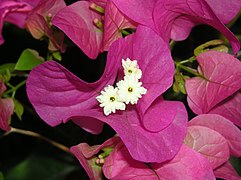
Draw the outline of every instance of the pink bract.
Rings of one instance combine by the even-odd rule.
[[[199,115],[191,120],[188,125],[187,135],[184,141],[188,146],[194,149],[202,154],[208,158],[213,167],[215,176],[219,178],[230,179],[240,179],[240,178],[232,166],[229,162],[229,156],[232,155],[237,157],[241,157],[241,131],[231,122],[227,119],[219,115],[215,114],[203,114]],[[228,149],[226,148],[228,144]]]
[[[9,120],[12,114],[13,114],[14,108],[14,104],[12,99],[11,98],[7,98],[3,99],[1,97],[2,93],[6,90],[6,88],[3,82],[0,81],[0,129],[4,130],[5,131],[9,131],[11,129],[9,125]]]
[[[163,162],[172,158],[173,158],[180,148],[183,142],[184,136],[185,138],[186,128],[187,116],[185,108],[183,104],[179,102],[163,101],[159,100],[156,104],[161,109],[166,106],[173,108],[165,113],[175,113],[174,117],[168,119],[170,122],[168,126],[159,131],[153,132],[146,129],[142,126],[141,118],[139,116],[137,108],[130,107],[123,112],[119,112],[113,115],[105,116],[100,108],[86,111],[81,114],[82,117],[91,117],[97,119],[106,123],[110,125],[117,133],[120,137],[134,159],[145,162]],[[156,124],[161,123],[162,117],[159,113],[159,119],[155,118],[157,122]],[[157,114],[153,114],[148,116],[148,120],[150,116],[154,116]],[[142,120],[146,121],[145,115]],[[152,104],[149,109],[153,108]]]
[[[93,133],[100,133],[101,127],[96,131],[96,127],[100,127],[97,123],[105,122],[111,126],[118,134],[130,152],[134,159],[146,162],[162,162],[173,158],[180,148],[183,142],[185,136],[187,124],[187,113],[185,107],[181,102],[169,101],[164,101],[160,95],[168,89],[172,84],[174,71],[174,65],[168,45],[151,29],[144,26],[139,26],[135,34],[128,36],[113,43],[109,50],[105,71],[100,80],[94,83],[86,83],[79,79],[59,64],[53,61],[47,62],[33,69],[30,74],[27,81],[27,91],[29,99],[37,112],[44,121],[53,126],[57,125],[70,119],[74,119],[77,124]],[[120,62],[128,57],[133,60],[136,59],[143,74],[141,81],[143,85],[149,92],[141,98],[136,106],[127,106],[126,111],[117,111],[117,113],[105,116],[96,99],[100,92],[106,85],[113,85],[118,73],[118,79],[123,79],[123,69]]]
[[[107,1],[105,7],[103,7],[105,11],[104,15],[101,14],[90,8],[92,2],[86,1],[80,1],[75,3],[68,6],[59,12],[54,18],[52,22],[54,25],[60,29],[76,44],[89,58],[93,59],[97,58],[98,54],[101,52],[108,50],[112,42],[121,37],[122,37],[121,30],[127,28],[132,28],[134,27],[118,10],[112,2],[113,1]],[[102,22],[104,17],[103,29],[97,28],[93,21],[98,18],[98,21]],[[97,3],[98,5],[98,1],[94,1]]]
[[[211,179],[215,179],[213,174],[212,169],[209,163],[205,157],[184,145],[183,144],[176,156],[172,160],[162,163],[155,163],[147,164],[134,160],[130,155],[126,147],[121,143],[119,143],[114,150],[105,161],[103,168],[104,175],[109,179],[121,180],[128,179],[144,180],[169,179],[207,179],[207,180]]]
[[[215,177],[223,179],[232,180],[241,180],[241,178],[231,164],[232,163],[227,162],[225,163],[221,166],[215,169],[214,171]]]
[[[70,72],[65,68],[59,64],[53,61],[50,61],[38,66],[31,71],[29,76],[27,80],[27,92],[29,100],[30,100],[39,116],[47,123],[51,126],[55,126],[61,123],[66,122],[70,119],[76,119],[80,115],[82,111],[98,106],[98,101],[97,103],[96,97],[101,90],[108,84],[113,84],[115,79],[118,66],[114,61],[107,60],[106,67],[105,71],[101,78],[97,82],[93,83],[88,83],[81,80]],[[90,132],[96,134],[101,132],[103,123],[100,123],[99,121],[88,119],[82,119],[82,124],[80,119],[78,123],[82,125],[81,127]]]
[[[139,23],[154,29],[162,36],[165,41],[168,42],[170,38],[177,40],[183,40],[187,38],[191,30],[195,25],[202,24],[207,24],[214,27],[225,35],[230,42],[232,46],[233,50],[235,54],[239,51],[240,45],[238,39],[225,27],[223,23],[227,23],[238,13],[241,6],[241,0],[235,0],[231,2],[223,0],[219,3],[215,3],[215,1],[207,0],[209,1],[201,0],[183,0],[179,1],[175,0],[168,1],[164,0],[138,0],[128,1],[128,3],[124,0],[112,0],[121,11],[130,18]],[[217,6],[216,4],[222,4]]]
[[[101,149],[106,148],[114,148],[119,141],[120,143],[120,141],[119,137],[114,137],[106,141],[101,145],[89,146],[88,144],[84,143],[74,146],[71,147],[70,150],[79,161],[83,168],[84,168],[90,179],[91,180],[101,180],[102,178],[102,167],[96,164],[97,155]]]
[[[227,98],[218,104],[208,112],[211,114],[218,114],[226,118],[238,126],[241,127],[241,118],[240,120],[241,114],[241,94],[239,91],[237,92],[231,96]]]
[[[223,136],[226,140],[229,146],[230,150],[230,154],[237,157],[241,157],[241,131],[231,122],[227,119],[219,115],[215,114],[203,114],[194,118],[189,122],[189,126],[202,126],[207,127],[217,132]]]
[[[65,49],[63,43],[64,38],[64,34],[59,34],[57,38],[55,38],[55,35],[53,31],[50,26],[51,21],[58,11],[62,9],[66,6],[64,0],[50,0],[48,1],[44,0],[40,0],[40,1],[37,7],[35,7],[29,15],[26,21],[26,24],[27,28],[30,32],[34,38],[39,39],[44,38],[42,37],[46,36],[50,39],[49,50],[55,51],[53,50],[60,50],[62,53]]]
[[[34,0],[30,2],[31,1],[25,0],[1,0],[0,5],[0,45],[4,43],[4,40],[2,36],[2,29],[5,21],[16,25],[21,28],[24,28],[25,26],[25,20],[29,12],[38,4],[39,0]]]
[[[201,54],[196,58],[199,64],[198,72],[205,78],[197,77],[191,78],[186,80],[186,84],[185,84],[188,97],[188,103],[190,107],[194,113],[199,114],[207,113],[219,103],[226,98],[230,96],[241,88],[241,62],[237,59],[230,55],[229,54],[216,51],[208,51]]]
[[[229,160],[229,148],[228,144],[226,140],[222,135],[215,131],[209,128],[204,127],[195,125],[196,126],[189,126],[187,129],[187,133],[184,141],[186,145],[203,155],[208,159],[211,164],[213,169],[217,168],[218,167]]]

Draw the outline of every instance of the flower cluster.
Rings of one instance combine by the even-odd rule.
[[[97,96],[96,98],[100,103],[100,107],[103,107],[104,113],[107,117],[110,113],[115,113],[117,109],[118,110],[125,110],[126,108],[126,104],[137,104],[138,100],[142,97],[142,95],[146,94],[147,90],[143,87],[141,82],[139,82],[139,78],[140,79],[142,75],[142,71],[140,70],[136,60],[131,61],[128,57],[126,60],[122,59],[122,65],[124,69],[124,79],[117,82],[117,87],[114,87],[110,85],[106,86],[102,92],[101,90],[101,95]]]
[[[112,0],[81,0],[73,3],[60,0],[2,0],[0,4],[0,45],[5,42],[1,32],[5,22],[14,24],[21,28],[25,28],[37,40],[47,39],[46,58],[40,57],[39,53],[31,49],[24,51],[16,64],[12,63],[0,66],[0,128],[5,131],[13,131],[11,117],[14,112],[20,120],[24,108],[15,96],[17,90],[25,84],[28,98],[34,109],[41,119],[51,126],[55,126],[72,121],[88,133],[99,134],[104,130],[102,125],[107,124],[117,134],[100,145],[90,146],[84,143],[70,147],[70,151],[74,154],[87,173],[91,180],[102,179],[103,175],[109,179],[212,179],[216,178],[231,179],[241,179],[230,163],[230,156],[241,158],[241,131],[237,126],[241,127],[241,77],[240,44],[239,40],[228,28],[225,24],[231,25],[237,20],[236,16],[241,9],[241,0],[228,1],[224,0]],[[189,59],[183,59],[175,55],[172,50],[176,48],[176,41],[185,40],[189,35],[193,27],[200,24],[205,24],[213,27],[229,40],[230,48],[221,40],[213,40],[198,46]],[[76,57],[72,50],[96,64],[98,69],[98,75],[94,74],[96,81],[84,77],[81,79],[64,66],[73,63]],[[26,78],[16,86],[12,77]],[[92,67],[83,72],[94,73]]]

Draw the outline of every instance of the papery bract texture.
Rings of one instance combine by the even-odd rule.
[[[7,98],[5,99],[0,99],[0,129],[3,129],[5,131],[9,131],[11,129],[9,125],[9,120],[11,116],[13,113],[14,108],[14,104],[12,100],[13,99]]]
[[[30,2],[26,0],[1,0],[0,5],[0,45],[4,43],[4,40],[2,36],[2,30],[4,22],[8,22],[16,25],[21,28],[24,28],[25,26],[25,20],[29,12],[36,6],[39,1],[40,0],[34,0],[31,2]]]
[[[103,39],[101,51],[108,51],[109,48],[112,43],[117,39],[122,37],[122,35],[121,30],[131,28],[135,28],[134,23],[127,19],[116,7],[111,0],[106,2],[108,3],[107,4],[105,9],[104,24]]]
[[[96,164],[97,154],[104,148],[114,148],[117,143],[121,141],[120,140],[119,137],[114,137],[106,141],[101,145],[89,146],[88,144],[84,143],[74,146],[71,147],[70,150],[79,161],[83,168],[84,168],[90,179],[91,180],[101,180],[102,178],[102,167]]]
[[[9,131],[11,129],[9,125],[9,120],[12,114],[13,114],[14,108],[14,104],[12,99],[11,98],[7,98],[3,99],[1,97],[2,93],[6,90],[6,88],[3,82],[0,81],[0,129],[4,130],[5,131]]]
[[[59,64],[53,61],[50,61],[38,66],[32,70],[27,80],[27,91],[28,97],[30,101],[34,107],[39,116],[47,123],[52,126],[55,126],[72,118],[76,119],[79,114],[83,111],[94,107],[98,105],[97,101],[95,99],[99,92],[104,88],[106,84],[111,84],[114,82],[117,72],[117,64],[113,61],[107,61],[106,69],[100,80],[94,83],[88,83],[81,80],[70,72],[65,68]],[[99,121],[88,119],[79,120],[77,124],[81,124],[83,128],[93,133],[99,133],[102,129],[102,125]]]
[[[188,23],[187,19],[189,19],[195,24],[207,24],[214,27],[226,36],[230,43],[235,54],[240,50],[240,44],[237,38],[231,32],[221,21],[217,16],[209,5],[205,0],[183,0],[179,1],[173,0],[165,1],[161,0],[157,0],[153,13],[154,23],[157,30],[164,39],[164,40],[169,41],[172,31],[172,38],[175,40],[182,40],[186,38],[190,31],[190,27],[193,27]],[[172,26],[173,24],[179,27],[186,27],[181,31],[187,32],[185,37],[178,37],[178,34],[175,34],[172,30]],[[178,18],[183,16],[187,18],[180,20]],[[174,21],[179,21],[178,24]],[[185,35],[182,32],[181,36]],[[174,27],[174,29],[178,27]]]
[[[169,1],[161,0],[136,0],[128,1],[128,3],[124,0],[112,0],[120,10],[131,19],[139,23],[149,27],[157,31],[163,38],[167,43],[171,37],[173,40],[183,40],[187,38],[191,30],[195,25],[202,24],[207,24],[214,27],[225,35],[229,40],[232,46],[233,50],[236,55],[240,47],[238,39],[225,27],[223,23],[227,23],[238,13],[241,6],[241,0],[227,1],[223,0],[219,3],[215,3],[215,1],[208,0],[208,1],[203,0],[199,1],[195,0],[185,0],[179,1],[173,0]]]
[[[239,157],[241,156],[241,131],[231,122],[227,119],[219,115],[215,114],[203,114],[194,118],[189,122],[189,126],[202,126],[207,127],[213,130],[214,130],[223,136],[226,140],[229,146],[230,150],[230,154],[234,156]]]
[[[236,16],[240,9],[241,5],[241,1],[240,0],[224,1],[226,0],[219,1],[221,0],[205,0],[210,7],[211,8],[210,10],[214,12],[217,17],[219,18],[222,23],[226,24],[230,21]],[[189,34],[193,27],[201,23],[204,23],[184,15],[184,16],[177,17],[173,23],[171,33],[171,38],[175,40],[183,40],[187,38]],[[204,5],[205,8],[208,5]],[[205,22],[206,25],[209,22]],[[202,4],[199,5],[203,6]]]
[[[100,50],[102,42],[102,38],[103,34],[94,24],[94,19],[101,19],[101,15],[92,10],[90,10],[90,6],[91,2],[85,1],[79,1],[75,3],[68,6],[63,9],[54,17],[52,22],[54,26],[55,26],[62,30],[89,58],[95,59],[98,55],[100,52]]]
[[[241,108],[241,94],[239,91],[237,92],[231,96],[227,98],[218,104],[208,112],[211,114],[218,114],[226,118],[238,126],[241,127]]]
[[[153,21],[153,8],[154,10],[156,0],[132,0],[127,2],[126,0],[112,0],[120,11],[122,12],[129,17],[129,18],[138,23],[149,27],[153,29],[155,29]]]
[[[237,173],[236,171],[229,162],[227,162],[225,163],[219,167],[214,170],[215,177],[229,180],[241,180],[241,178]]]
[[[154,101],[158,97],[168,89],[172,85],[174,73],[174,63],[171,56],[169,45],[163,41],[163,39],[156,34],[153,30],[144,26],[139,26],[137,29],[135,34],[130,35],[123,39],[120,39],[114,43],[110,49],[108,54],[108,58],[112,61],[121,61],[123,59],[129,58],[133,60],[137,60],[139,67],[142,71],[143,76],[140,81],[141,81],[143,85],[148,91],[140,100],[137,105],[137,107],[141,115],[143,115],[147,109]],[[123,76],[123,69],[120,69],[119,74],[120,80]]]
[[[60,29],[81,49],[89,58],[93,59],[97,58],[98,54],[101,52],[108,50],[110,46],[114,41],[122,36],[121,30],[128,28],[133,28],[134,26],[129,20],[125,18],[123,14],[119,11],[111,1],[107,1],[105,6],[105,10],[104,14],[100,14],[90,7],[92,3],[87,1],[79,1],[67,7],[59,12],[55,17],[52,22],[52,23]],[[94,22],[96,19],[104,26],[101,28],[96,26]],[[104,23],[102,22],[104,18]]]
[[[187,133],[184,141],[186,145],[205,156],[209,161],[214,169],[226,162],[229,158],[229,148],[228,144],[226,140],[222,135],[215,131],[209,128],[201,126],[189,126],[187,129]]]
[[[146,162],[163,162],[169,160],[175,156],[182,144],[186,131],[187,116],[185,108],[183,104],[179,102],[159,101],[158,100],[157,104],[160,108],[163,106],[172,106],[175,110],[175,114],[174,118],[171,123],[167,127],[162,130],[158,132],[152,132],[147,130],[142,126],[141,121],[136,108],[131,107],[125,110],[109,116],[107,117],[104,115],[101,109],[91,110],[83,112],[82,115],[84,117],[90,117],[95,118],[104,122],[110,125],[117,133],[120,137],[134,159]],[[160,123],[162,118],[160,115]]]
[[[104,175],[109,179],[114,179],[118,180],[131,179],[151,180],[162,179],[206,179],[210,180],[215,178],[213,174],[212,169],[207,159],[200,154],[191,149],[184,145],[183,144],[179,151],[173,159],[164,163],[154,163],[148,164],[134,160],[130,155],[126,148],[123,144],[119,143],[114,150],[106,160],[103,169]]]
[[[39,115],[43,119],[49,124],[53,126],[72,118],[75,119],[75,123],[80,124],[84,129],[83,124],[90,128],[92,123],[94,128],[99,120],[108,124],[115,130],[129,150],[134,159],[147,162],[162,162],[173,158],[180,148],[183,142],[185,136],[187,124],[187,113],[184,105],[180,102],[174,102],[164,101],[160,95],[170,87],[172,83],[174,71],[174,66],[168,46],[154,31],[149,28],[143,26],[139,26],[135,34],[128,36],[113,43],[109,50],[105,71],[100,80],[94,83],[87,83],[80,80],[59,64],[52,61],[44,63],[31,71],[27,81],[27,92],[30,101]],[[117,75],[122,79],[123,77],[123,69],[121,65],[122,60],[127,58],[136,59],[143,74],[141,81],[148,92],[139,101],[137,106],[128,106],[125,111],[117,111],[116,114],[104,115],[103,110],[99,107],[96,98],[107,85],[113,85]]]
[[[54,37],[54,33],[52,29],[51,28],[51,20],[56,14],[59,10],[63,9],[66,5],[64,1],[65,0],[47,0],[49,1],[44,0],[40,0],[38,6],[33,9],[29,15],[26,21],[26,24],[27,28],[30,32],[34,38],[39,39],[43,38],[43,36],[45,36],[49,38],[50,42],[49,49],[53,51],[57,49],[57,50],[61,50],[62,53],[65,49],[64,44],[63,46],[64,34],[60,35],[59,34],[57,38]]]
[[[228,1],[222,0],[206,0],[206,1],[215,13],[220,20],[225,24],[229,23],[238,13],[240,11],[241,5],[241,0],[232,0]]]
[[[190,107],[194,113],[199,114],[207,113],[216,105],[220,102],[234,93],[241,88],[241,62],[237,59],[230,55],[229,54],[216,51],[208,51],[201,54],[196,58],[199,64],[198,72],[207,79],[205,79],[198,77],[191,78],[186,80],[186,84],[185,84],[188,97],[187,96],[188,103]]]

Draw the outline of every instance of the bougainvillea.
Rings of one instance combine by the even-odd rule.
[[[14,109],[14,105],[12,99],[9,98],[0,98],[0,124],[0,128],[5,131],[9,131],[10,130],[9,121]],[[1,80],[0,82],[0,97],[2,97],[1,96],[6,89],[6,88],[3,82]]]
[[[0,5],[0,131],[0,179],[86,179],[96,180],[109,179],[189,179],[240,179],[241,135],[241,80],[240,43],[241,31],[239,27],[241,0],[226,1],[222,0],[130,0],[79,0],[74,1],[56,0],[1,0]],[[34,138],[25,138],[30,135]]]
[[[25,0],[19,0],[21,1],[15,0],[2,0],[0,3],[0,44],[4,44],[4,40],[2,36],[2,29],[4,22],[7,22],[12,23],[16,25],[21,28],[24,28],[25,26],[25,20],[28,15],[37,4],[38,4],[39,0],[34,0],[30,2],[31,1]]]
[[[91,119],[100,124],[97,120],[103,121],[111,126],[121,138],[134,158],[140,160],[148,162],[160,162],[171,159],[178,151],[182,143],[185,133],[187,119],[187,115],[183,106],[180,102],[174,102],[164,101],[160,95],[171,85],[174,73],[173,62],[168,47],[154,31],[144,26],[140,26],[135,34],[124,39],[117,40],[110,48],[107,59],[107,63],[105,71],[100,80],[93,84],[86,83],[78,79],[67,70],[57,63],[49,62],[43,64],[32,70],[27,82],[27,87],[28,97],[39,115],[50,125],[55,125],[73,118],[77,124],[86,129],[86,126],[96,128]],[[106,85],[113,85],[113,80],[122,78],[124,71],[121,65],[122,60],[128,57],[137,60],[139,67],[142,71],[142,76],[140,80],[145,88],[147,89],[147,93],[140,99],[136,106],[128,106],[124,112],[119,111],[106,117],[99,105],[96,98]],[[68,98],[62,99],[62,93],[68,94]],[[159,67],[165,67],[161,73],[157,71]],[[52,86],[47,85],[51,78]],[[68,108],[68,114],[63,109]],[[147,140],[152,138],[152,142]],[[162,147],[162,151],[158,150]]]
[[[207,113],[213,109],[217,105],[240,89],[241,85],[241,62],[237,59],[230,55],[229,54],[215,51],[209,51],[198,55],[197,59],[199,66],[198,72],[200,73],[201,77],[197,77],[191,78],[186,80],[186,88],[188,96],[188,102],[190,107],[194,113],[199,114]],[[240,121],[236,121],[231,119],[231,121],[236,122],[237,125],[239,125]],[[214,112],[218,112],[214,110]]]
[[[62,0],[52,0],[50,1],[40,0],[38,6],[34,8],[28,16],[26,22],[27,29],[29,30],[33,37],[37,39],[41,39],[45,37],[46,36],[50,40],[49,44],[48,49],[53,51],[55,50],[59,50],[64,51],[64,47],[63,42],[64,34],[59,32],[57,36],[51,28],[52,26],[51,22],[56,13],[62,9],[66,6],[64,1]]]
[[[199,1],[195,0],[187,0],[179,1],[173,0],[169,1],[161,0],[140,0],[142,1],[136,0],[127,3],[127,2],[123,0],[112,0],[120,10],[130,18],[139,23],[145,25],[154,29],[162,36],[165,41],[169,41],[170,38],[177,40],[183,40],[188,37],[189,33],[194,26],[198,24],[207,24],[214,27],[225,35],[230,42],[233,48],[234,53],[237,53],[240,47],[238,39],[225,27],[223,23],[227,23],[237,14],[240,9],[241,5],[241,1],[239,0],[232,1],[231,3],[223,2],[216,3],[212,1],[207,1],[203,0]],[[222,13],[228,9],[232,13]],[[224,5],[228,4],[229,8]],[[219,4],[217,9],[216,4]],[[144,12],[146,13],[139,13]]]
[[[121,37],[122,37],[122,30],[129,28],[133,28],[135,26],[121,13],[120,13],[113,3],[109,0],[102,8],[89,1],[79,1],[74,3],[60,11],[54,18],[52,22],[55,26],[61,29],[89,58],[95,59],[100,52],[107,51],[112,42]],[[97,4],[100,1],[96,1]],[[75,24],[75,26],[72,25]]]

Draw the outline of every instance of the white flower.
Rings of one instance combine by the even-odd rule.
[[[122,102],[119,101],[118,92],[117,94],[118,89],[113,87],[114,86],[107,85],[109,86],[105,87],[103,91],[101,91],[101,95],[97,96],[96,98],[100,103],[100,107],[103,107],[104,113],[107,117],[111,112],[115,113],[117,109],[118,110],[125,110],[126,105]]]
[[[124,80],[122,80],[117,83],[119,98],[119,100],[124,102],[127,104],[131,103],[132,104],[137,104],[138,100],[142,97],[142,95],[146,94],[147,90],[143,87],[142,86],[141,87],[142,83],[137,81],[139,80],[134,76],[126,76],[125,75]]]
[[[137,79],[140,79],[142,75],[142,71],[140,70],[136,60],[133,60],[133,61],[128,58],[126,60],[122,59],[122,66],[124,69],[124,75],[127,76],[134,76],[132,75],[136,76]]]

